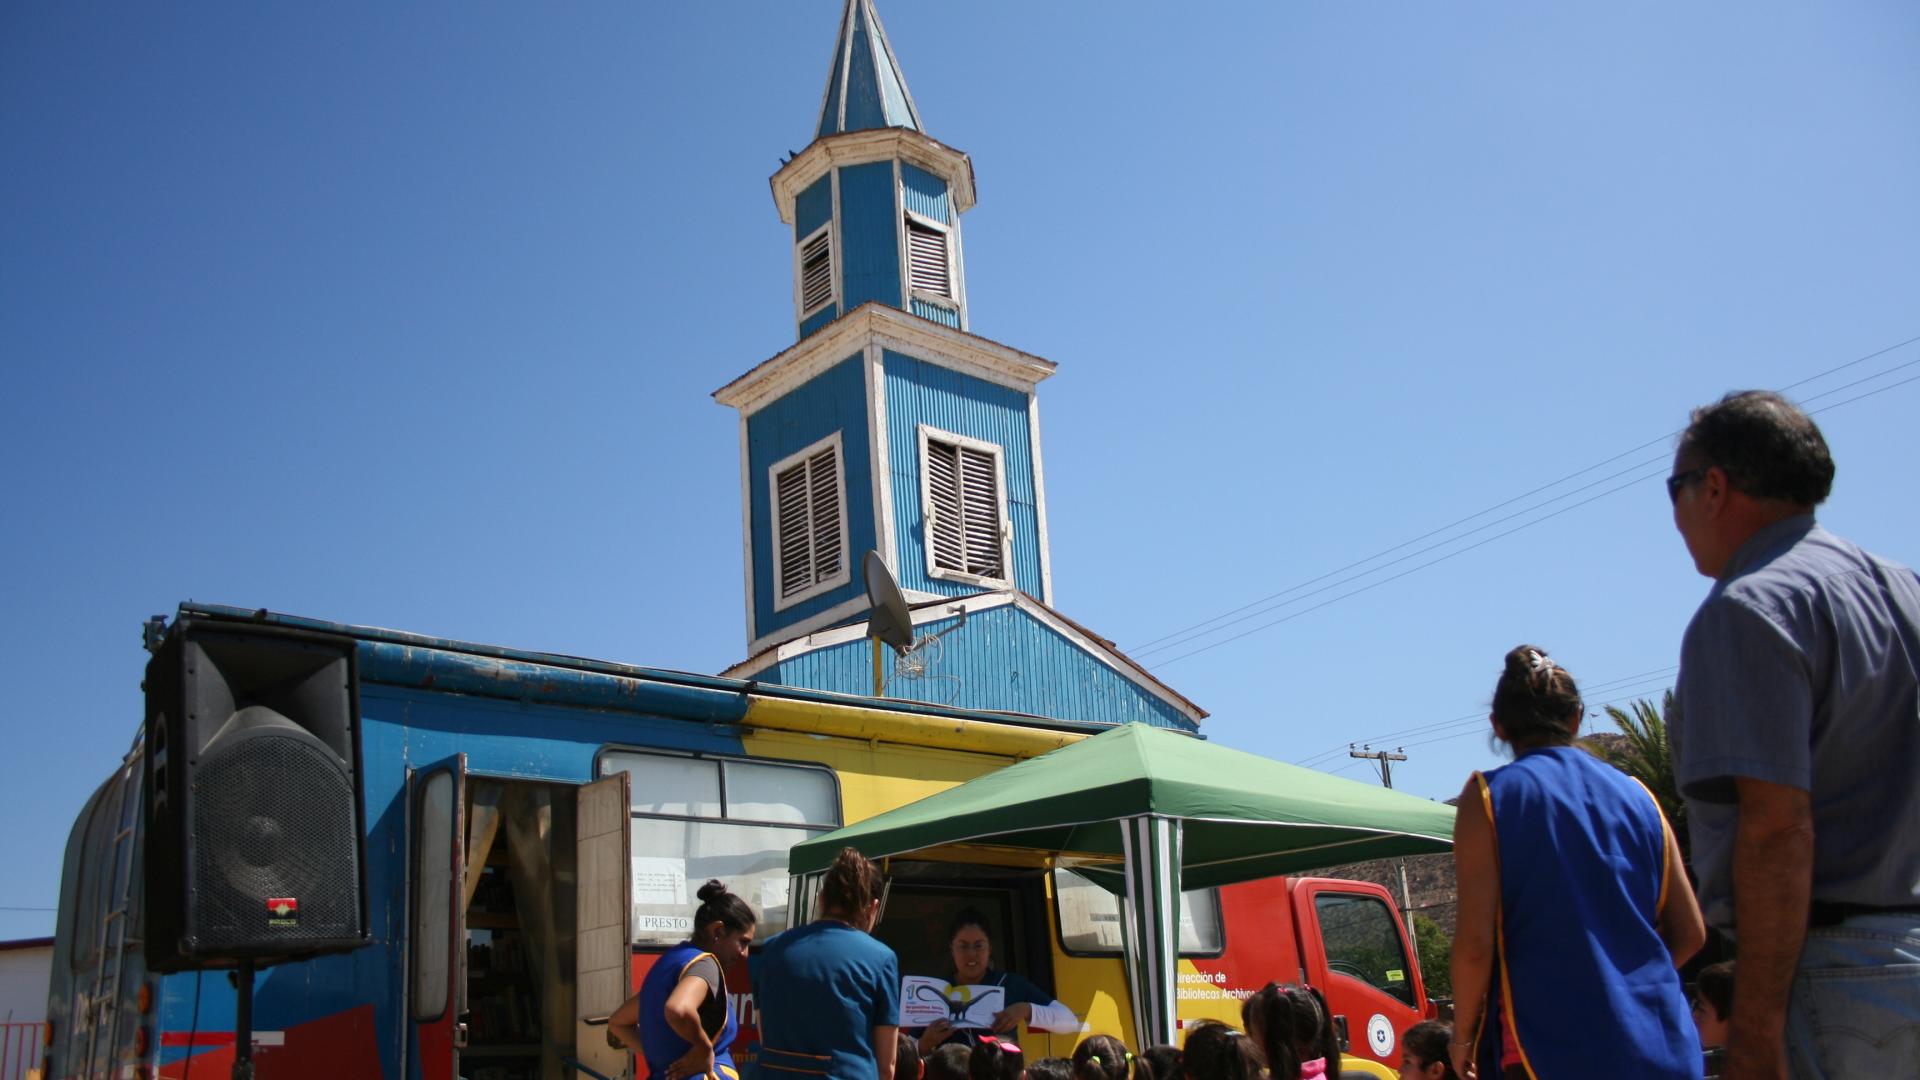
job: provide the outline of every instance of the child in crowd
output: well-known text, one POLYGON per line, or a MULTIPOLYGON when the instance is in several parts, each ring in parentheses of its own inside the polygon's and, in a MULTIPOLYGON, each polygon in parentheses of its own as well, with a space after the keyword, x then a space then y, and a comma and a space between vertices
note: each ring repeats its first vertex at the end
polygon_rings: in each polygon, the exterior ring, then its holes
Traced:
POLYGON ((1261 1060, 1250 1038, 1244 1033, 1215 1021, 1202 1021, 1189 1030, 1182 1056, 1182 1074, 1185 1080, 1261 1080, 1261 1060))
POLYGON ((982 1035, 970 1057, 968 1071, 970 1080, 1023 1080, 1025 1072, 1023 1051, 1018 1045, 991 1035, 982 1035))
POLYGON ((1027 1080, 1072 1080, 1073 1072, 1071 1060, 1063 1057, 1048 1057, 1034 1061, 1027 1066, 1027 1080))
POLYGON ((1180 1048, 1169 1044, 1160 1044, 1148 1048, 1139 1057, 1147 1062, 1153 1074, 1153 1080, 1180 1080, 1182 1073, 1182 1052, 1180 1048))
MULTIPOLYGON (((1270 1080, 1340 1080, 1340 1052, 1324 997, 1317 988, 1269 983, 1242 1003, 1242 1016, 1247 1032, 1265 1061, 1270 1080)), ((1186 1052, 1190 1059, 1193 1045, 1189 1036, 1186 1052)))
POLYGON ((917 1040, 903 1032, 898 1032, 895 1062, 895 1080, 921 1080, 923 1073, 923 1065, 918 1050, 917 1040))
POLYGON ((1076 1048, 1072 1057, 1074 1080, 1154 1080, 1151 1068, 1144 1060, 1138 1059, 1115 1037, 1104 1035, 1096 1035, 1083 1040, 1076 1048))
POLYGON ((1437 1021, 1424 1021, 1409 1028, 1402 1039, 1402 1058, 1399 1075, 1400 1080, 1459 1080, 1451 1062, 1449 1044, 1452 1037, 1452 1027, 1437 1021))
POLYGON ((922 1075, 925 1080, 969 1080, 971 1050, 966 1044, 955 1042, 941 1047, 924 1060, 922 1075))
POLYGON ((1733 992, 1734 961, 1726 961, 1700 969, 1691 1013, 1698 1028, 1702 1047, 1709 1050, 1726 1045, 1733 992))

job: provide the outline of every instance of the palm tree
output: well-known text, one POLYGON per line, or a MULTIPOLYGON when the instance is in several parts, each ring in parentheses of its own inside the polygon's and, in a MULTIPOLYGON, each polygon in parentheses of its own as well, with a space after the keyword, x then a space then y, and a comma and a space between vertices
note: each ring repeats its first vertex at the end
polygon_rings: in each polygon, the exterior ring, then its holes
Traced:
POLYGON ((1605 706, 1605 711, 1621 734, 1617 736, 1598 736, 1582 743, 1587 749, 1642 783, 1652 794, 1672 826, 1684 859, 1690 864, 1690 845, 1685 806, 1677 787, 1665 715, 1670 715, 1673 707, 1673 692, 1667 690, 1659 707, 1644 699, 1633 701, 1629 712, 1612 705, 1605 706))

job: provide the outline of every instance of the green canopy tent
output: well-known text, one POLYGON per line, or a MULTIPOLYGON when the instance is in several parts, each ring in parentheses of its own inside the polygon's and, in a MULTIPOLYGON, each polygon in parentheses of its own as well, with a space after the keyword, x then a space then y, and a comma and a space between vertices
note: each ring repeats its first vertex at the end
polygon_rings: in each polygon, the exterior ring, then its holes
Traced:
POLYGON ((946 851, 998 851, 1025 864, 1044 853, 1122 896, 1122 942, 1136 1033, 1144 1044, 1170 1041, 1175 1027, 1174 977, 1179 892, 1367 859, 1449 850, 1454 812, 1445 805, 1212 744, 1183 734, 1135 723, 1120 727, 799 844, 790 851, 789 872, 798 877, 823 871, 845 845, 875 859, 912 853, 935 857, 946 851))

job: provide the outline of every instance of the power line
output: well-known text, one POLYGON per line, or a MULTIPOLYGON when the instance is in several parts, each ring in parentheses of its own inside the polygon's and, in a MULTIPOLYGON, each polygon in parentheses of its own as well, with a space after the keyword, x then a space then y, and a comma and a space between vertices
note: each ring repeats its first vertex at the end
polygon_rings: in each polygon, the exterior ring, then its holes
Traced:
MULTIPOLYGON (((1665 455, 1639 463, 1560 495, 1480 526, 1459 535, 1432 545, 1373 568, 1340 580, 1287 601, 1267 607, 1261 607, 1272 600, 1376 560, 1382 555, 1395 551, 1469 521, 1570 479, 1672 437, 1668 434, 1595 464, 1554 482, 1464 518, 1440 529, 1432 531, 1334 571, 1329 572, 1192 626, 1131 650, 1136 657, 1149 652, 1162 651, 1206 637, 1228 626, 1235 625, 1274 611, 1305 598, 1332 590, 1359 580, 1386 568, 1457 542, 1465 537, 1507 521, 1520 517, 1604 482, 1666 460, 1665 455), (1240 617, 1221 621, 1235 615, 1240 617), (1249 608, 1260 608, 1249 613, 1249 608)), ((1291 620, 1297 617, 1359 594, 1480 547, 1493 541, 1523 530, 1653 477, 1648 474, 1532 520, 1404 571, 1283 617, 1159 662, 1156 667, 1171 664, 1291 620)), ((1810 411, 1817 414, 1898 388, 1919 380, 1920 376, 1914 376, 1810 411)), ((1790 385, 1797 386, 1920 340, 1917 337, 1838 366, 1790 385)), ((1886 375, 1920 363, 1919 359, 1885 369, 1878 373, 1806 399, 1812 401, 1829 394, 1881 378, 1886 375)))
MULTIPOLYGON (((1299 582, 1272 594, 1268 594, 1259 600, 1249 601, 1230 611, 1224 611, 1218 615, 1213 615, 1212 619, 1203 619, 1199 622, 1176 631, 1169 634, 1165 634, 1159 638, 1155 638, 1149 642, 1143 642, 1137 646, 1130 646, 1128 651, 1137 657, 1153 651, 1165 651, 1200 638, 1204 638, 1226 626, 1232 626, 1259 617, 1268 611, 1274 611, 1280 607, 1284 607, 1288 603, 1294 603, 1294 601, 1286 601, 1286 603, 1278 603, 1272 607, 1262 607, 1271 601, 1277 600, 1306 588, 1312 584, 1318 584, 1328 578, 1337 577, 1342 574, 1377 560, 1378 561, 1382 557, 1409 547, 1433 536, 1437 536, 1443 532, 1447 532, 1481 517, 1486 517, 1488 514, 1518 502, 1522 502, 1531 496, 1535 496, 1563 483, 1589 473, 1606 465, 1610 465, 1615 461, 1619 461, 1620 457, 1628 457, 1628 455, 1637 454, 1662 442, 1666 442, 1678 434, 1680 434, 1680 430, 1674 430, 1674 432, 1670 432, 1641 444, 1629 450, 1623 450, 1618 454, 1613 455, 1613 457, 1607 457, 1583 469, 1579 469, 1573 473, 1569 473, 1560 479, 1552 480, 1548 483, 1513 497, 1480 510, 1467 516, 1437 528, 1433 528, 1408 540, 1381 550, 1351 563, 1347 563, 1343 567, 1339 567, 1321 575, 1299 582), (1260 607, 1260 611, 1251 611, 1257 607, 1260 607), (1238 619, 1234 618, 1238 615, 1238 619)), ((1886 346, 1869 354, 1851 359, 1845 363, 1841 363, 1813 375, 1791 382, 1780 388, 1780 392, 1785 392, 1796 386, 1804 386, 1815 380, 1819 380, 1849 368, 1879 356, 1884 356, 1890 352, 1894 352, 1902 348, 1906 348, 1915 342, 1920 342, 1920 336, 1912 336, 1912 338, 1886 346)), ((1459 536, 1454 536, 1448 540, 1443 540, 1438 544, 1433 544, 1427 548, 1423 548, 1420 552, 1414 552, 1384 564, 1354 576, 1349 578, 1343 578, 1337 582, 1333 582, 1324 588, 1310 592, 1301 598, 1296 598, 1296 600, 1303 600, 1308 596, 1316 596, 1322 592, 1326 592, 1332 588, 1337 588, 1342 584, 1347 584, 1353 580, 1358 580, 1374 573, 1379 573, 1380 569, 1401 563, 1410 557, 1416 557, 1422 553, 1431 552, 1437 548, 1441 548, 1466 536, 1470 536, 1475 533, 1498 524, 1498 520, 1496 523, 1489 523, 1485 525, 1468 530, 1459 536)), ((1825 390, 1819 394, 1813 394, 1802 402, 1813 402, 1831 394, 1835 394, 1841 390, 1846 390, 1852 386, 1858 386, 1864 382, 1870 382, 1877 379, 1884 379, 1885 375, 1890 375, 1896 371, 1900 371, 1906 367, 1911 367, 1916 363, 1920 363, 1920 359, 1913 359, 1904 363, 1900 363, 1873 375, 1848 382, 1842 386, 1837 386, 1831 390, 1825 390)), ((1510 521, 1515 517, 1519 517, 1543 505, 1550 505, 1554 502, 1558 502, 1563 498, 1567 498, 1567 494, 1573 494, 1579 490, 1586 490, 1586 488, 1590 488, 1599 482, 1604 482, 1612 477, 1619 477, 1625 473, 1629 473, 1634 469, 1648 465, 1652 461, 1645 461, 1640 465, 1635 465, 1629 469, 1624 469, 1608 477, 1585 484, 1580 488, 1574 488, 1574 492, 1568 492, 1562 496, 1557 496, 1528 508, 1503 518, 1499 521, 1510 521)), ((1827 411, 1841 405, 1853 404, 1853 402, 1858 402, 1864 398, 1869 398, 1875 394, 1881 394, 1887 390, 1892 390, 1898 386, 1903 386, 1915 379, 1905 379, 1886 386, 1881 386, 1875 390, 1871 390, 1865 394, 1860 394, 1854 398, 1848 398, 1842 402, 1833 402, 1835 404, 1825 405, 1819 409, 1814 409, 1814 411, 1827 411)), ((1183 659, 1193 653, 1184 653, 1178 657, 1173 657, 1173 659, 1183 659)), ((1509 532, 1503 532, 1502 536, 1506 536, 1512 532, 1517 532, 1517 530, 1509 530, 1509 532)), ((1233 638, 1227 638, 1227 640, 1238 640, 1238 635, 1233 638)), ((1665 455, 1660 456, 1661 461, 1665 461, 1665 455)), ((1164 661, 1164 663, 1173 663, 1173 661, 1164 661)), ((1576 505, 1584 505, 1584 503, 1576 503, 1576 505)), ((1442 561, 1442 559, 1434 559, 1434 561, 1442 561)), ((1217 642, 1217 644, 1225 644, 1225 642, 1217 642)), ((1586 500, 1586 502, 1592 502, 1592 500, 1586 500)), ((1427 565, 1432 565, 1432 563, 1427 563, 1427 565)))
POLYGON ((0 911, 13 912, 54 912, 58 910, 57 908, 49 907, 0 906, 0 911))
MULTIPOLYGON (((1338 758, 1355 744, 1375 744, 1410 738, 1414 742, 1400 742, 1399 747, 1419 746, 1471 734, 1486 722, 1486 709, 1444 721, 1438 721, 1366 737, 1293 761, 1303 769, 1313 769, 1320 762, 1338 758)), ((1592 683, 1581 690, 1583 699, 1595 694, 1611 694, 1649 684, 1657 688, 1680 670, 1677 664, 1592 683)), ((1643 696, 1642 689, 1588 705, 1588 712, 1643 696)))
POLYGON ((1525 523, 1396 574, 1326 600, 1320 603, 1158 663, 1155 667, 1162 667, 1235 641, 1376 588, 1471 551, 1504 537, 1539 524, 1653 477, 1650 473, 1525 523))
MULTIPOLYGON (((1559 495, 1481 525, 1452 537, 1427 546, 1371 568, 1271 606, 1259 607, 1265 600, 1247 606, 1259 609, 1215 626, 1198 634, 1172 636, 1179 639, 1162 645, 1132 650, 1131 655, 1136 659, 1147 654, 1168 649, 1199 639, 1226 627, 1238 624, 1361 579, 1408 560, 1439 549, 1567 498, 1598 485, 1655 464, 1665 465, 1666 458, 1664 454, 1610 474, 1559 495)), ((1287 590, 1292 591, 1343 572, 1334 571, 1287 590)), ((1651 476, 1643 476, 1635 480, 1647 479, 1651 476)), ((1360 564, 1350 564, 1345 570, 1360 564)))

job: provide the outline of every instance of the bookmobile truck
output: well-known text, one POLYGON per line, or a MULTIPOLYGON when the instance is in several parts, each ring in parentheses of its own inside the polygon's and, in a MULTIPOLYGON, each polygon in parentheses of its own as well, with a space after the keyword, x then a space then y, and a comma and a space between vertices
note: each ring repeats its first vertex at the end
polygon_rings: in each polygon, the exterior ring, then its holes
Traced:
MULTIPOLYGON (((236 1056, 237 963, 259 963, 249 1004, 251 1062, 261 1077, 517 1080, 629 1075, 630 1060, 606 1041, 604 1021, 665 948, 688 934, 694 887, 718 877, 757 908, 761 941, 788 925, 791 845, 1103 730, 1103 726, 844 695, 541 654, 233 608, 185 605, 171 628, 152 627, 145 732, 80 812, 65 853, 42 1076, 211 1079, 228 1074, 236 1056)), ((1349 1074, 1392 1077, 1404 1029, 1432 1012, 1391 895, 1369 882, 1273 878, 1184 895, 1177 1015, 1238 1022, 1240 1000, 1269 980, 1310 982, 1325 991, 1348 1046, 1349 1074)), ((898 951, 904 973, 944 974, 948 917, 965 904, 990 914, 997 966, 1025 974, 1084 1018, 1081 1034, 1020 1033, 1030 1058, 1067 1054, 1087 1032, 1133 1039, 1114 898, 1063 867, 892 859, 880 938, 898 951)), ((743 970, 727 974, 745 1068, 757 1039, 754 996, 743 970)))

